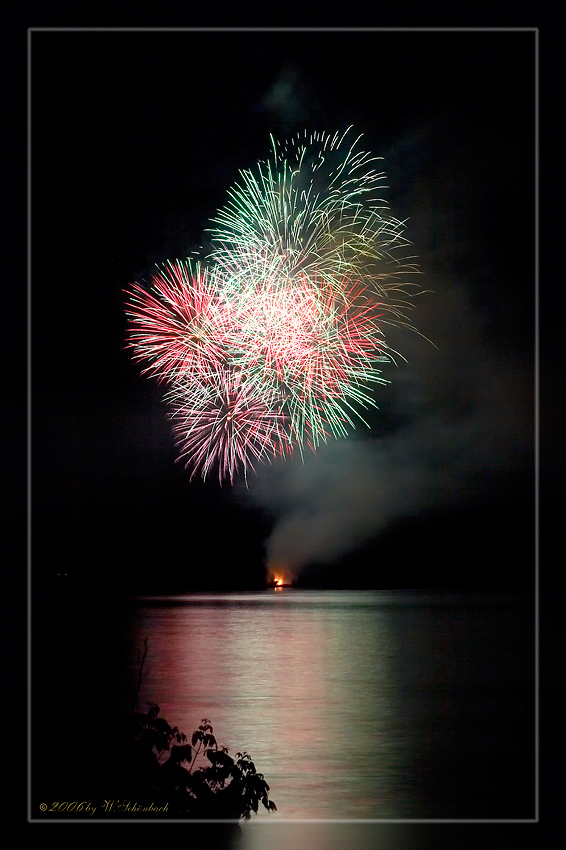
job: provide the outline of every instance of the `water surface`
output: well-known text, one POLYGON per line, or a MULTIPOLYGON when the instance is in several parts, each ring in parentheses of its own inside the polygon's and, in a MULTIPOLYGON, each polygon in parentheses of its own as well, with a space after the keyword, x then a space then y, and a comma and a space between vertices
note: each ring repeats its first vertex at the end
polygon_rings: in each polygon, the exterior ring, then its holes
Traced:
POLYGON ((211 720, 217 739, 233 752, 247 750, 269 783, 281 819, 530 818, 534 813, 534 691, 533 680, 534 636, 531 605, 520 599, 477 594, 467 595, 282 590, 256 593, 212 594, 136 599, 135 640, 138 649, 148 637, 147 673, 140 692, 140 706, 157 701, 166 720, 190 734, 203 717, 211 720))
MULTIPOLYGON (((233 753, 247 751, 268 782, 278 813, 260 812, 258 825, 295 820, 533 819, 535 812, 535 767, 534 604, 529 598, 466 594, 353 591, 305 591, 287 589, 250 593, 208 594, 111 600, 85 597, 50 597, 33 605, 32 686, 33 806, 50 799, 73 799, 92 772, 97 755, 105 778, 112 765, 114 718, 131 710, 144 640, 149 646, 137 707, 158 703, 163 717, 190 736, 203 718, 211 720, 217 740, 233 753)), ((93 787, 93 793, 105 796, 104 788, 93 787)))

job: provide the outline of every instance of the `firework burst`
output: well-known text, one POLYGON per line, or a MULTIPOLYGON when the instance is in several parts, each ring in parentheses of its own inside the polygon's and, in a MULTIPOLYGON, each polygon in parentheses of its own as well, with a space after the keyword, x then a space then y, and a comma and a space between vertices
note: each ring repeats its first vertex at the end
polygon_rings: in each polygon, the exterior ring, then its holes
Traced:
POLYGON ((189 380, 196 375, 203 375, 224 363, 228 355, 228 334, 232 325, 229 305, 223 303, 214 272, 201 268, 200 264, 193 265, 190 260, 177 261, 158 267, 151 279, 149 290, 137 284, 131 284, 126 312, 131 324, 129 332, 129 347, 134 350, 133 359, 149 362, 142 373, 157 377, 159 381, 189 380))
POLYGON ((344 436, 354 424, 353 418, 362 419, 360 409, 376 405, 366 388, 376 383, 385 383, 376 365, 393 360, 378 326, 379 306, 374 299, 367 299, 364 286, 342 284, 340 288, 303 277, 292 282, 282 279, 263 282, 245 312, 241 310, 238 346, 239 353, 238 363, 250 382, 261 392, 264 387, 279 394, 283 400, 292 440, 301 446, 305 443, 313 449, 329 436, 344 436))
POLYGON ((379 159, 356 149, 360 137, 351 141, 348 130, 341 136, 322 133, 305 134, 280 143, 272 139, 272 159, 257 164, 256 169, 240 171, 240 181, 229 190, 229 200, 213 220, 210 232, 214 247, 209 259, 224 270, 236 285, 245 287, 268 267, 292 280, 297 275, 316 276, 320 280, 335 286, 345 278, 363 282, 385 301, 384 308, 395 324, 409 324, 406 312, 411 306, 407 299, 407 289, 413 285, 405 276, 417 271, 411 257, 405 255, 410 242, 404 236, 405 224, 393 216, 382 197, 385 175, 373 166, 379 159))
POLYGON ((191 479, 198 472, 205 480, 213 468, 217 469, 219 481, 229 480, 231 483, 239 472, 246 474, 257 462, 284 455, 288 449, 288 440, 283 426, 285 417, 278 408, 280 404, 277 398, 259 392, 244 380, 238 368, 209 372, 206 379, 198 378, 192 382, 173 385, 165 397, 170 406, 173 431, 180 453, 178 460, 185 462, 185 468, 192 467, 191 479))
POLYGON ((398 356, 387 346, 382 327, 388 324, 412 326, 407 318, 409 282, 404 276, 417 270, 407 252, 404 223, 393 217, 382 197, 384 173, 375 169, 376 159, 358 148, 348 131, 341 136, 315 133, 280 143, 273 140, 271 158, 240 174, 240 181, 229 190, 229 199, 210 226, 213 249, 204 265, 186 260, 166 263, 153 274, 149 287, 131 284, 126 310, 130 323, 128 342, 135 360, 146 362, 143 372, 166 384, 173 430, 185 466, 206 479, 215 469, 221 483, 251 470, 259 462, 317 446, 329 438, 344 437, 358 424, 366 425, 365 410, 376 405, 373 388, 386 382, 380 368, 398 356))

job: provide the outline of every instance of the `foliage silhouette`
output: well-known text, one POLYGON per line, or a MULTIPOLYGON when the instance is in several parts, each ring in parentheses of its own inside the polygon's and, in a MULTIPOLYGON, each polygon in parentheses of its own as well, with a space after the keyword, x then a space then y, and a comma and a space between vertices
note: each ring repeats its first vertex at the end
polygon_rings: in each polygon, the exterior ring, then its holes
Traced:
POLYGON ((269 812, 276 811, 276 805, 269 797, 269 787, 263 774, 257 772, 255 765, 248 753, 238 751, 233 759, 227 748, 218 745, 210 721, 205 718, 194 732, 190 744, 186 735, 159 716, 159 706, 151 702, 147 713, 133 713, 129 725, 129 794, 168 803, 167 814, 174 817, 187 817, 201 819, 249 820, 252 812, 257 814, 260 804, 269 812))
POLYGON ((232 759, 227 748, 217 743, 210 720, 205 718, 193 733, 189 744, 187 736, 160 716, 160 706, 151 702, 146 713, 136 711, 148 650, 146 637, 140 663, 130 717, 126 721, 121 775, 119 781, 123 793, 131 799, 153 799, 158 807, 165 807, 167 817, 184 817, 206 820, 249 820, 252 812, 257 814, 260 804, 269 812, 276 811, 276 805, 269 797, 269 786, 247 752, 237 752, 232 759))

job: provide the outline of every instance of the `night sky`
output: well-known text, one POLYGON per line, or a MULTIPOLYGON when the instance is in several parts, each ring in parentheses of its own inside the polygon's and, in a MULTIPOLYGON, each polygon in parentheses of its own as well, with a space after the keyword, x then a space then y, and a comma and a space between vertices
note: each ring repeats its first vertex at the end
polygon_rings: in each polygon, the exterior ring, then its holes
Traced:
POLYGON ((32 347, 32 568, 38 582, 66 570, 71 581, 96 589, 261 588, 268 565, 283 564, 305 586, 420 588, 530 589, 534 579, 535 221, 535 36, 533 32, 210 32, 177 30, 172 32, 37 32, 32 35, 32 347), (379 409, 371 414, 371 429, 328 444, 315 455, 260 468, 257 475, 232 487, 195 479, 179 464, 159 386, 141 375, 125 347, 124 287, 151 274, 153 264, 207 250, 206 229, 241 170, 270 155, 270 133, 282 139, 306 130, 343 131, 351 125, 364 136, 360 147, 382 157, 391 212, 404 221, 423 274, 413 320, 424 336, 394 329, 387 341, 407 359, 383 370, 390 384, 375 391, 379 409))

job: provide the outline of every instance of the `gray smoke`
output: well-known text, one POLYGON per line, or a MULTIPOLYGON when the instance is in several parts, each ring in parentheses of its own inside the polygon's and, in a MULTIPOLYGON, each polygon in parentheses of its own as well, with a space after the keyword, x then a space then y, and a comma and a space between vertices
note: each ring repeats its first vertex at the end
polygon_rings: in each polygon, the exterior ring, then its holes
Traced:
POLYGON ((373 432, 358 432, 346 439, 331 441, 313 453, 257 468, 257 476, 250 476, 248 498, 278 517, 272 535, 266 542, 267 566, 296 575, 304 564, 329 562, 371 538, 394 520, 457 500, 471 488, 478 489, 485 475, 504 470, 520 469, 527 461, 532 434, 532 379, 520 362, 497 356, 486 348, 478 319, 466 299, 464 286, 451 280, 445 290, 429 296, 421 317, 437 347, 408 331, 389 334, 398 338, 393 346, 407 354, 408 363, 390 367, 386 375, 392 384, 380 392, 379 404, 390 429, 380 435, 378 411, 375 415, 373 432))
POLYGON ((249 491, 240 495, 269 511, 277 520, 266 546, 267 567, 275 565, 296 573, 304 564, 331 561, 379 533, 391 522, 460 499, 494 473, 521 471, 531 464, 534 441, 534 366, 531 355, 532 339, 525 338, 525 299, 534 299, 534 287, 520 265, 505 266, 507 258, 521 257, 515 234, 510 229, 493 231, 486 225, 518 177, 511 169, 499 168, 505 152, 495 153, 480 177, 471 165, 462 130, 442 118, 407 135, 383 153, 389 180, 392 212, 400 217, 410 212, 406 233, 415 246, 423 276, 415 280, 429 292, 414 298, 413 322, 423 336, 398 328, 385 329, 387 344, 407 358, 384 368, 383 375, 392 383, 375 391, 380 410, 372 415, 372 429, 322 446, 317 452, 261 467, 248 480, 249 491), (441 161, 432 152, 446 150, 441 161))

